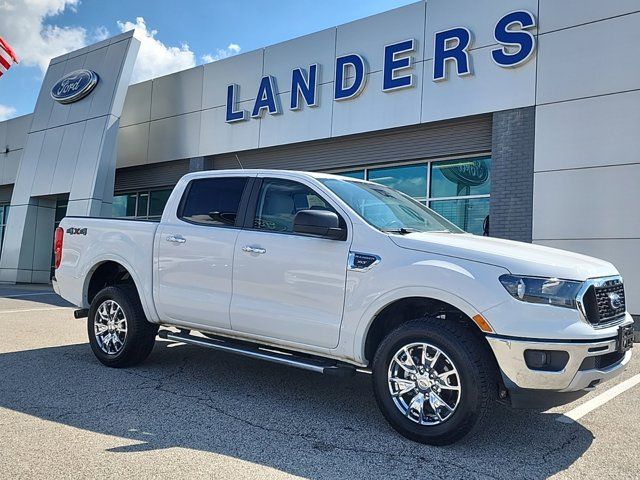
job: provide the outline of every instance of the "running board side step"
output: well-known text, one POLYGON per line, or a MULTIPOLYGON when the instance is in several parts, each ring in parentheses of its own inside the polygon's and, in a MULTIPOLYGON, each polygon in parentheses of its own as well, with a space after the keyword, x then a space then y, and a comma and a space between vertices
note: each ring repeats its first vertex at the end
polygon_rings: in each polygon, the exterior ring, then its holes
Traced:
POLYGON ((232 340, 220 338, 213 339, 193 336, 187 331, 182 331, 178 333, 168 330, 159 330, 158 335, 160 338, 214 349, 220 351, 238 354, 252 358, 320 373, 337 376, 353 376, 356 372, 356 367, 346 364, 340 364, 332 363, 318 359, 304 357, 293 354, 267 349, 268 347, 262 347, 244 342, 238 344, 232 340))

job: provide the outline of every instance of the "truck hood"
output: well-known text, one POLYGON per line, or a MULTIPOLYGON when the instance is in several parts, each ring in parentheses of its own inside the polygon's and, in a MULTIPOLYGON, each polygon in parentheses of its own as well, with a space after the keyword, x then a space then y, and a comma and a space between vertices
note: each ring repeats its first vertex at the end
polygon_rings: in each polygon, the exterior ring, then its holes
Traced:
POLYGON ((526 243, 474 235, 470 234, 434 233, 421 232, 402 235, 390 234, 390 239, 399 247, 433 254, 450 256, 493 265, 505 268, 513 274, 560 278, 583 281, 587 279, 618 274, 616 268, 609 262, 592 257, 558 249, 526 243))

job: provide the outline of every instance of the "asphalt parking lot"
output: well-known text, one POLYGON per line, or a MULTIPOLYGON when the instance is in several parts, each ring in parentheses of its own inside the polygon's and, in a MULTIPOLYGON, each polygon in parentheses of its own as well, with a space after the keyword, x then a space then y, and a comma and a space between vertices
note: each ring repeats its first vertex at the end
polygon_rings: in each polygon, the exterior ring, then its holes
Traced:
POLYGON ((47 289, 28 287, 0 287, 0 475, 4 478, 112 478, 116 477, 229 478, 416 478, 640 478, 640 385, 636 384, 573 422, 563 424, 561 416, 617 385, 627 386, 640 372, 640 355, 635 358, 624 375, 575 403, 545 412, 518 411, 498 407, 486 429, 472 438, 452 446, 439 448, 420 445, 400 437, 385 423, 374 402, 369 376, 362 374, 352 379, 334 378, 185 345, 159 341, 147 362, 138 368, 122 370, 108 369, 97 363, 86 342, 86 321, 73 320, 72 309, 47 289))

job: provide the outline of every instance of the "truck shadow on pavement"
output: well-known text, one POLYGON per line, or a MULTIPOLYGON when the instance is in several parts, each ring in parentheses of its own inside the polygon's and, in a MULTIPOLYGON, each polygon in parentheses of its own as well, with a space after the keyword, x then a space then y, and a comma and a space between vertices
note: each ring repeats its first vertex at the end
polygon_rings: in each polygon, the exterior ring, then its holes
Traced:
POLYGON ((50 421, 123 439, 123 446, 108 450, 116 455, 177 447, 221 454, 308 478, 407 478, 411 476, 450 478, 544 478, 567 468, 587 450, 593 441, 592 433, 578 424, 565 425, 555 421, 556 415, 497 408, 483 430, 456 445, 436 448, 411 442, 398 435, 388 426, 379 412, 372 394, 369 376, 363 374, 350 379, 334 378, 189 346, 158 341, 150 358, 140 367, 120 370, 106 368, 98 363, 87 344, 72 345, 0 354, 0 406, 50 421))

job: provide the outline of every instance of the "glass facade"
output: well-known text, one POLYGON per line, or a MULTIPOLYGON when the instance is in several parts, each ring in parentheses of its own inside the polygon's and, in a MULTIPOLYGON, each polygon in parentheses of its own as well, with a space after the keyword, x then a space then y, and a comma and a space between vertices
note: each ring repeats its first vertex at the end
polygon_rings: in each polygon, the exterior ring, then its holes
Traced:
POLYGON ((368 170, 368 180, 393 188, 406 194, 424 203, 427 199, 427 180, 428 164, 416 164, 410 165, 372 169, 368 170))
POLYGON ((172 189, 160 189, 158 190, 152 190, 115 194, 112 207, 112 217, 129 218, 160 220, 162 213, 171 193, 172 189))
POLYGON ((424 162, 376 168, 370 168, 336 173, 352 178, 365 179, 391 187, 402 192, 427 205, 465 231, 480 235, 484 234, 484 223, 489 214, 489 204, 491 180, 491 156, 424 162))

